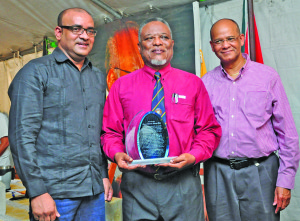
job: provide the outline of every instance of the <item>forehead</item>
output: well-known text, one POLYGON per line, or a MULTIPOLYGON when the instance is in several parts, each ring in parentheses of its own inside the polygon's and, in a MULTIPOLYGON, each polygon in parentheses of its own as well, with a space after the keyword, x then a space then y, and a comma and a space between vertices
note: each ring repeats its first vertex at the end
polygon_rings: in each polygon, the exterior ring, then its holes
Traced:
POLYGON ((162 34, 162 33, 170 35, 170 31, 168 27, 168 26, 163 23, 159 21, 154 21, 147 23, 143 28, 140 35, 147 35, 162 34))
POLYGON ((62 19, 62 23, 65 25, 80 25, 85 26, 92 27, 94 26, 94 22, 91 16, 87 13, 85 11, 81 11, 69 10, 63 15, 62 19))
POLYGON ((238 29, 236 25, 236 24, 229 20, 222 20, 218 22, 212 27, 211 34, 213 39, 223 37, 231 36, 235 36, 240 33, 238 33, 238 29))

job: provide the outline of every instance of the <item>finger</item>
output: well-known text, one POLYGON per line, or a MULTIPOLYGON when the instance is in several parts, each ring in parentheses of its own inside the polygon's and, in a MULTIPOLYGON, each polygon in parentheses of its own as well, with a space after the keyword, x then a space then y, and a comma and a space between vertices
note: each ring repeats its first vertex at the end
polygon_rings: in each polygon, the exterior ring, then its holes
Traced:
POLYGON ((113 189, 111 187, 109 193, 108 197, 108 201, 111 201, 113 196, 113 189))
POLYGON ((289 205, 290 201, 288 198, 287 200, 285 200, 283 201, 281 210, 283 210, 289 205))
POLYGON ((179 163, 185 160, 183 156, 179 156, 173 159, 171 159, 170 163, 179 163))
POLYGON ((276 208, 275 212, 277 215, 278 211, 279 213, 282 207, 282 201, 279 200, 278 199, 276 208))
POLYGON ((170 163, 164 163, 162 164, 156 164, 153 166, 158 167, 169 167, 170 165, 170 163))

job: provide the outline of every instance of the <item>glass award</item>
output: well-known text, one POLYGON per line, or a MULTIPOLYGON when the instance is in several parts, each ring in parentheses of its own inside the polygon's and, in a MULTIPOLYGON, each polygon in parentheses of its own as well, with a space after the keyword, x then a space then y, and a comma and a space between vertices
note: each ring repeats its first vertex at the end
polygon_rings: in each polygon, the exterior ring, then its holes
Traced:
POLYGON ((131 165, 139 164, 142 165, 149 165, 154 164, 167 163, 175 157, 168 157, 169 151, 169 141, 168 132, 165 124, 160 115, 152 111, 148 112, 141 111, 137 114, 136 114, 130 123, 126 134, 125 141, 126 150, 128 155, 134 159, 131 165))

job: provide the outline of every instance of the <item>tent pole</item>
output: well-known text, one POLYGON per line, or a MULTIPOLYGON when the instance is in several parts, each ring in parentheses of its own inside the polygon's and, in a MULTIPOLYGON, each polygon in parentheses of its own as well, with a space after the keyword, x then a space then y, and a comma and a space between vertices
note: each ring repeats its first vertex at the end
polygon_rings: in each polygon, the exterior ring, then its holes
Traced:
POLYGON ((255 41, 255 37, 254 22, 254 13, 253 4, 253 0, 247 0, 248 6, 248 19, 249 35, 249 39, 250 51, 249 49, 250 54, 250 58, 252 61, 256 61, 255 41))
POLYGON ((197 1, 193 2, 193 7, 194 25, 194 30, 195 56, 195 71, 197 76, 200 77, 201 69, 201 63, 202 61, 200 55, 199 49, 201 49, 201 40, 200 21, 200 16, 199 3, 200 2, 197 1))
POLYGON ((103 9, 111 14, 118 19, 122 19, 122 17, 118 12, 111 8, 111 7, 100 0, 92 0, 92 2, 93 2, 99 6, 103 9))
POLYGON ((48 54, 47 47, 47 36, 44 36, 43 43, 43 56, 47 55, 48 54))

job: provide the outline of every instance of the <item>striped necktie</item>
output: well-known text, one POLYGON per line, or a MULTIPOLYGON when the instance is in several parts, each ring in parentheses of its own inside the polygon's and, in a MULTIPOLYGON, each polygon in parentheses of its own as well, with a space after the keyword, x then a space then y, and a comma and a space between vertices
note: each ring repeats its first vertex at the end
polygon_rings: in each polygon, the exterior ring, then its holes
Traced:
POLYGON ((166 118, 164 100, 164 91, 163 87, 161 83, 161 75, 159 72, 155 72, 154 76, 156 80, 156 83, 153 92, 152 107, 152 111, 153 111, 160 115, 166 125, 166 118))

